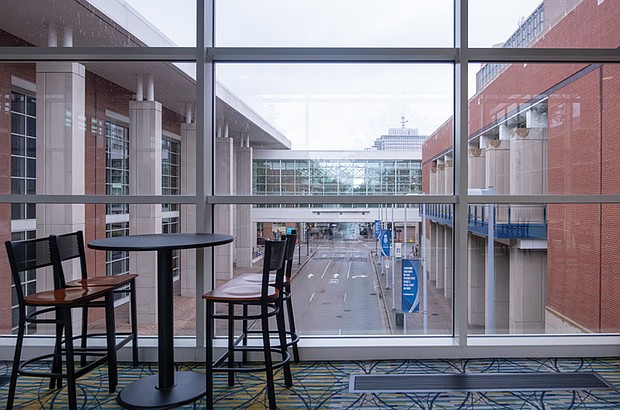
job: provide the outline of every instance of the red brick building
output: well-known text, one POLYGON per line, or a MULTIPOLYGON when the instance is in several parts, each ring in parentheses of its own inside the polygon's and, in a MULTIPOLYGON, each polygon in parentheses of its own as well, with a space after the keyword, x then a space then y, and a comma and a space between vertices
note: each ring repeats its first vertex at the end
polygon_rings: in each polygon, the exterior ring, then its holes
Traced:
MULTIPOLYGON (((497 195, 591 195, 620 193, 619 167, 620 159, 620 66, 612 64, 531 64, 514 63, 501 68, 496 76, 469 100, 469 188, 486 188, 492 185, 497 195), (476 165, 476 159, 486 151, 486 164, 476 165), (490 160, 490 152, 501 149, 506 152, 490 160), (540 134, 539 142, 527 142, 540 134), (525 149, 516 144, 534 144, 525 149)), ((513 332, 555 332, 578 331, 604 333, 620 330, 620 267, 620 207, 614 204, 548 204, 542 215, 546 227, 542 291, 534 283, 515 285, 515 277, 527 276, 527 264, 518 269, 512 260, 506 261, 506 289, 496 289, 508 298, 505 312, 496 304, 500 316, 504 316, 504 324, 496 327, 513 332), (535 312, 543 320, 533 327, 515 325, 528 302, 528 294, 539 295, 544 302, 544 311, 535 312)), ((537 48, 566 47, 574 48, 587 47, 617 49, 620 45, 620 2, 611 1, 583 0, 528 46, 537 48)), ((432 182, 438 167, 445 167, 451 155, 454 136, 452 120, 448 120, 428 138, 423 147, 423 191, 429 193, 440 193, 432 182)), ((496 246, 508 247, 512 259, 514 249, 527 238, 515 236, 498 240, 496 246)), ((533 248, 521 247, 523 254, 540 253, 543 241, 533 248)), ((470 310, 485 314, 480 301, 470 301, 470 310)), ((532 215, 518 222, 535 223, 542 222, 532 215)), ((482 324, 481 318, 473 319, 470 311, 470 324, 482 324)), ((434 231, 431 227, 428 239, 432 247, 434 231)), ((502 266, 496 266, 496 275, 501 275, 502 266)), ((498 209, 497 222, 504 222, 498 209)), ((511 210, 513 219, 516 211, 514 205, 511 210)))

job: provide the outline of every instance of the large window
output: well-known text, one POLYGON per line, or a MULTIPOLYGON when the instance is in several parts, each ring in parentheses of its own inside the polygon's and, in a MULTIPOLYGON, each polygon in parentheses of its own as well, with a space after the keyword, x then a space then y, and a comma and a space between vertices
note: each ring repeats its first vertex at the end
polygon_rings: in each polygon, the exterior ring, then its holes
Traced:
MULTIPOLYGON (((328 346, 315 357, 398 355, 415 344, 423 355, 543 355, 551 345, 561 354, 611 354, 618 350, 620 280, 618 269, 620 187, 619 144, 620 70, 620 2, 613 0, 565 0, 317 1, 292 5, 286 0, 183 0, 179 2, 127 1, 132 10, 91 1, 96 13, 77 13, 79 0, 56 0, 67 31, 52 29, 46 13, 27 13, 29 7, 48 7, 34 0, 22 0, 12 13, 23 25, 0 18, 0 95, 10 96, 10 115, 0 117, 0 130, 11 142, 0 155, 11 162, 11 175, 5 175, 0 223, 13 221, 15 232, 33 230, 14 222, 35 220, 39 236, 62 226, 84 226, 87 238, 134 233, 214 231, 234 235, 235 243, 202 253, 182 252, 174 264, 181 274, 175 286, 188 305, 175 311, 186 335, 204 335, 203 292, 260 262, 262 241, 299 230, 297 295, 302 346, 328 346), (404 260, 417 260, 421 295, 419 312, 404 303, 411 285, 403 271, 404 260), (383 255, 377 236, 389 232, 390 256, 383 255), (130 12, 144 17, 127 24, 130 12), (60 172, 49 164, 67 165, 60 172)), ((120 254, 95 259, 95 272, 113 274, 140 269, 141 317, 156 326, 152 255, 120 254)))
MULTIPOLYGON (((36 98, 19 92, 13 91, 11 97, 11 194, 32 195, 36 193, 36 98)), ((27 204, 11 204, 11 220, 27 220, 36 218, 36 207, 34 203, 27 204)))

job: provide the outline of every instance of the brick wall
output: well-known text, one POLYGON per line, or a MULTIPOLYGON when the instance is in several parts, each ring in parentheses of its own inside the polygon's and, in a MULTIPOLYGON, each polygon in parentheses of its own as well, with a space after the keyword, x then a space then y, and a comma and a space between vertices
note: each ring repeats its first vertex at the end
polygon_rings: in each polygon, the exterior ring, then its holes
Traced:
MULTIPOLYGON (((495 124, 520 105, 548 90, 549 141, 548 176, 549 194, 620 194, 620 65, 558 64, 512 64, 495 80, 473 97, 469 102, 468 135, 473 136, 495 124)), ((599 332, 618 332, 620 328, 620 205, 555 205, 548 206, 548 250, 547 305, 588 330, 599 332)), ((597 0, 584 0, 539 41, 534 47, 598 47, 617 48, 620 44, 620 31, 617 23, 620 19, 620 1, 606 1, 598 5, 597 0)), ((423 146, 423 189, 428 191, 431 159, 453 146, 452 123, 451 118, 430 136, 423 146)))

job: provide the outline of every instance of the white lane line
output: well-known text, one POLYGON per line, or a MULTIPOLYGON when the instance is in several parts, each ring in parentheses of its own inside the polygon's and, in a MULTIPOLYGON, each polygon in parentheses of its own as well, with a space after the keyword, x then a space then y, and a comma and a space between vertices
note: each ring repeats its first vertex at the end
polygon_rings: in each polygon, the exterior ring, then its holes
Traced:
POLYGON ((339 329, 339 331, 338 335, 341 335, 342 331, 342 329, 339 329))
POLYGON ((347 275, 347 279, 349 279, 351 269, 352 263, 353 262, 350 262, 348 268, 347 275))
POLYGON ((346 302, 347 296, 346 292, 345 294, 344 292, 344 302, 346 302))
POLYGON ((315 295, 315 293, 313 293, 310 298, 309 301, 309 303, 312 301, 315 295))
POLYGON ((326 266, 326 267, 323 273, 322 274, 321 278, 324 278, 325 274, 326 273, 329 266, 331 262, 331 259, 326 266))

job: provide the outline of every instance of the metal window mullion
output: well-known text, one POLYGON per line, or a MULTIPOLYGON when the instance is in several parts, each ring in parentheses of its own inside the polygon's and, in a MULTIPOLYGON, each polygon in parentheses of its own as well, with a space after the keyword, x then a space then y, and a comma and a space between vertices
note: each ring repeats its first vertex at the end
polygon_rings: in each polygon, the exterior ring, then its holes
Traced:
POLYGON ((425 203, 440 204, 457 204, 456 196, 452 195, 426 195, 422 196, 394 195, 374 195, 370 196, 356 195, 293 195, 271 196, 252 196, 229 195, 225 196, 213 196, 207 197, 207 203, 212 204, 230 204, 234 205, 253 204, 406 204, 412 205, 425 203))
POLYGON ((461 51, 455 64, 454 71, 454 141, 453 192, 458 200, 454 205, 453 216, 453 307, 453 319, 455 343, 462 347, 467 347, 468 298, 467 239, 468 230, 467 221, 467 212, 468 206, 467 199, 468 171, 467 167, 468 125, 468 57, 467 53, 468 41, 468 0, 455 0, 454 38, 455 44, 461 51))
MULTIPOLYGON (((213 63, 207 59, 206 48, 212 46, 214 41, 214 0, 197 0, 197 37, 195 53, 196 63, 196 104, 195 108, 196 128, 196 186, 194 202, 196 209, 196 232, 213 232, 213 224, 214 204, 207 204, 206 197, 213 195, 214 149, 213 144, 215 87, 214 68, 213 63)), ((198 360, 204 360, 205 356, 204 346, 206 333, 205 322, 205 307, 201 297, 204 292, 213 287, 214 277, 214 261, 212 249, 198 248, 196 252, 196 324, 196 356, 198 360)))

